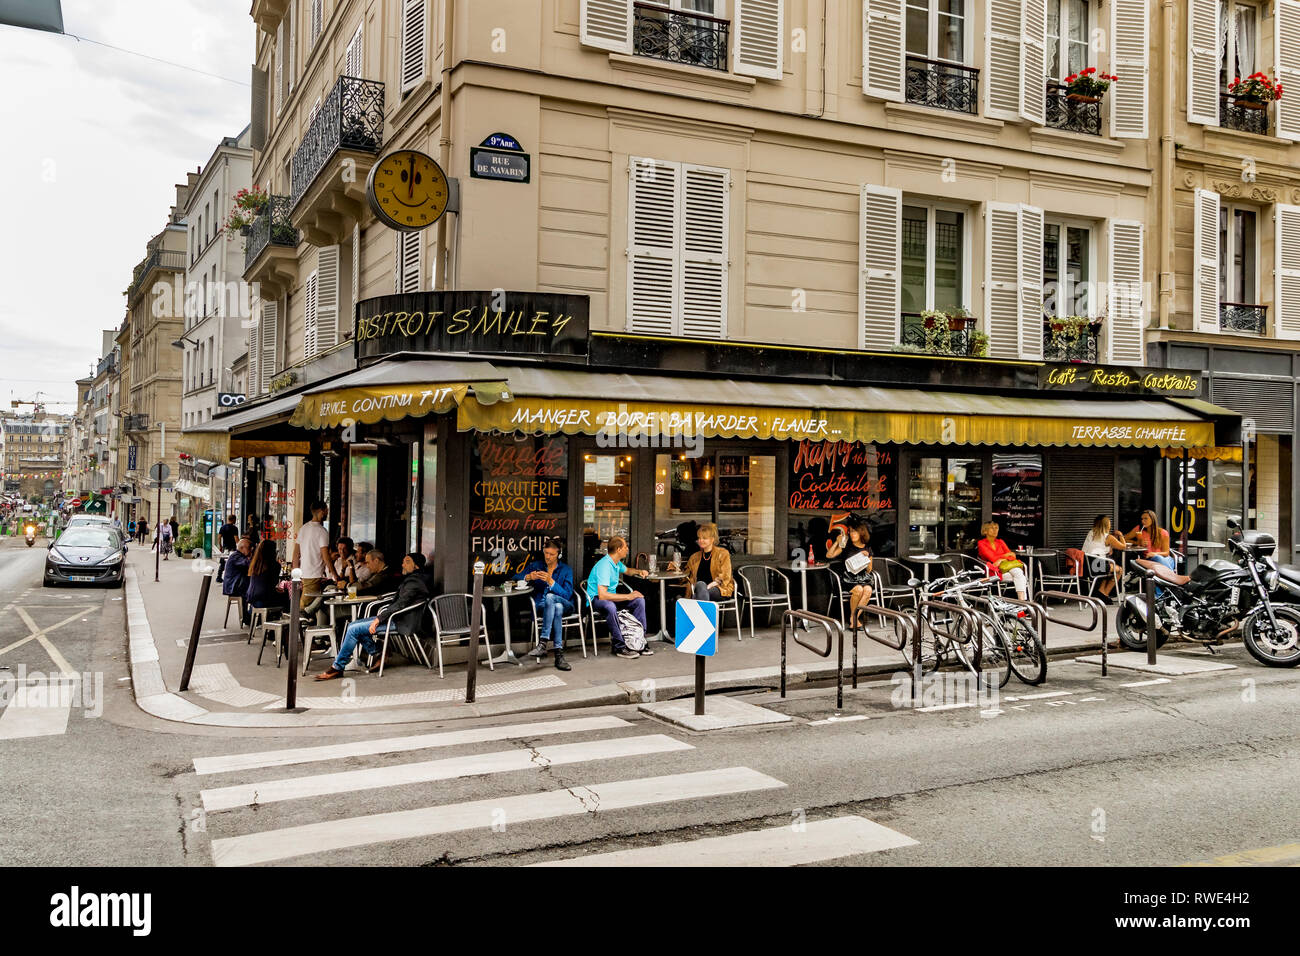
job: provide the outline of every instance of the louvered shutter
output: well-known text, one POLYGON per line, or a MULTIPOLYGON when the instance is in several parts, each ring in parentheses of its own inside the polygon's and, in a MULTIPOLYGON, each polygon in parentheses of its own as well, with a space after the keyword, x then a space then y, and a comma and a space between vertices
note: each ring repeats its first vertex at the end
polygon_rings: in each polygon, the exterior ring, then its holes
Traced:
POLYGON ((628 54, 632 53, 633 18, 632 11, 633 7, 632 0, 582 0, 580 10, 580 37, 583 44, 602 49, 628 54))
POLYGON ((1219 327, 1219 276, 1220 196, 1211 190, 1197 189, 1195 193, 1194 212, 1194 263, 1193 284, 1194 300, 1193 313, 1195 329, 1199 331, 1217 331, 1219 327))
POLYGON ((319 286, 318 271, 313 271, 308 277, 305 285, 304 304, 304 352, 307 359, 314 358, 319 351, 318 324, 318 292, 319 286))
POLYGON ((407 233, 399 233, 399 280, 398 291, 402 293, 412 293, 420 291, 422 248, 422 234, 417 231, 407 233))
POLYGON ((287 81, 289 93, 293 91, 295 84, 295 56, 296 50, 295 3, 290 3, 287 15, 288 26, 287 35, 287 47, 286 51, 287 61, 287 81))
POLYGON ((310 26, 311 32, 311 44, 314 45, 318 39, 322 30, 323 12, 323 0, 311 0, 311 22, 310 26))
POLYGON ((248 376, 247 393, 250 398, 261 394, 260 367, 260 331, 262 306, 259 302, 254 309, 254 318, 250 325, 248 343, 248 376))
POLYGON ((1275 105, 1277 136, 1286 140, 1300 141, 1300 103, 1297 99, 1295 91, 1300 90, 1300 4, 1289 0, 1277 0, 1274 21, 1274 46, 1277 78, 1284 88, 1284 95, 1275 105), (1285 92, 1289 86, 1293 92, 1285 92))
POLYGON ((325 352, 335 347, 339 340, 340 262, 341 248, 338 244, 319 248, 318 255, 316 301, 316 319, 317 353, 325 352))
POLYGON ((1021 79, 1020 86, 1021 97, 1020 116, 1036 125, 1044 125, 1046 121, 1046 0, 1024 0, 1022 11, 1021 79))
POLYGON ((277 362, 277 350, 279 335, 279 321, 278 302, 264 302, 262 306, 260 353, 259 361, 260 369, 260 392, 269 391, 270 382, 278 369, 277 362))
POLYGON ((1043 292, 1044 210, 1023 204, 1020 208, 1019 303, 1019 358, 1041 361, 1042 356, 1043 292))
POLYGON ((985 209, 986 247, 988 260, 985 304, 990 356, 998 358, 1019 358, 1021 341, 1020 300, 1021 255, 1020 228, 1020 205, 989 201, 985 209))
POLYGON ((1023 0, 988 0, 987 7, 986 49, 984 85, 986 115, 1003 120, 1018 120, 1020 116, 1021 92, 1021 57, 1023 0))
POLYGON ((868 95, 891 101, 900 102, 904 100, 905 49, 904 0, 863 0, 863 90, 868 95))
MULTIPOLYGON (((1219 122, 1219 0, 1188 0, 1188 55, 1186 65, 1188 83, 1187 102, 1187 122, 1217 126, 1219 122)), ((1123 74, 1117 70, 1121 83, 1127 82, 1123 74)), ((1119 13, 1117 6, 1114 16, 1119 13)))
POLYGON ((307 123, 307 127, 309 130, 320 109, 321 105, 321 99, 319 96, 313 104, 309 112, 307 123))
POLYGON ((728 170, 688 165, 682 167, 681 238, 680 277, 677 282, 680 293, 681 335, 722 338, 726 332, 728 269, 728 204, 730 175, 728 170))
POLYGON ((631 162, 629 196, 629 226, 628 331, 670 335, 674 331, 675 283, 678 259, 677 226, 679 164, 634 157, 631 162))
POLYGON ((901 217, 902 193, 899 189, 868 184, 862 186, 860 202, 860 305, 860 348, 892 350, 899 341, 901 253, 901 217))
POLYGON ((1111 220, 1109 224, 1109 271, 1110 277, 1107 324, 1110 362, 1133 365, 1145 365, 1143 336, 1144 308, 1143 296, 1144 228, 1142 222, 1125 220, 1111 220))
POLYGON ((404 0, 402 27, 401 90, 404 95, 423 81, 425 70, 427 27, 426 0, 404 0))
POLYGON ((1275 208, 1275 307, 1274 334, 1278 339, 1300 339, 1300 206, 1278 204, 1275 208))
POLYGON ((733 39, 733 69, 736 73, 769 79, 780 80, 783 76, 783 57, 784 41, 783 10, 784 0, 734 0, 733 39))
POLYGON ((363 60, 363 27, 359 25, 348 45, 345 56, 345 71, 346 75, 358 78, 362 76, 364 67, 363 60))
POLYGON ((359 224, 354 224, 352 246, 351 301, 352 307, 348 319, 350 329, 355 313, 355 306, 360 300, 360 273, 362 232, 359 224))
MULTIPOLYGON (((1111 85, 1106 95, 1110 102, 1112 136, 1119 138, 1148 138, 1148 102, 1151 91, 1148 86, 1149 66, 1148 32, 1149 26, 1149 0, 1111 0, 1112 71, 1121 79, 1111 85)), ((1217 124, 1217 97, 1214 101, 1213 113, 1217 124)), ((1217 89, 1217 64, 1214 81, 1217 89)))
POLYGON ((250 126, 250 145, 252 149, 260 151, 264 149, 267 135, 268 83, 268 76, 266 71, 253 66, 252 70, 250 126))
POLYGON ((274 78, 275 82, 274 103, 277 117, 281 110, 283 102, 284 55, 285 47, 285 25, 282 20, 277 27, 276 37, 274 78))

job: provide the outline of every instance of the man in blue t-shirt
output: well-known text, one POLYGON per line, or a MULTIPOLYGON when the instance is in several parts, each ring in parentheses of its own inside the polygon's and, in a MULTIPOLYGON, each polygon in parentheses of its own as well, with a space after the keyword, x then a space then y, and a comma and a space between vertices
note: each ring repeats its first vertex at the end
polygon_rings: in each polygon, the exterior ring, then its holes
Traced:
POLYGON ((619 604, 626 604, 627 608, 637 619, 643 628, 647 628, 644 597, 640 592, 618 593, 616 589, 624 573, 643 576, 646 572, 627 568, 623 562, 629 551, 627 542, 619 536, 612 536, 606 544, 607 555, 596 563, 587 582, 587 593, 594 609, 605 613, 611 634, 612 650, 617 656, 627 659, 633 659, 654 654, 648 642, 645 649, 639 652, 630 650, 624 642, 618 619, 619 604))
POLYGON ((571 569, 559 560, 561 549, 559 540, 549 539, 543 545, 541 561, 533 560, 513 579, 531 584, 533 591, 533 600, 539 619, 539 643, 535 652, 540 658, 546 655, 548 638, 554 647, 556 669, 567 671, 572 669, 565 659, 563 648, 563 618, 574 611, 574 589, 571 569))

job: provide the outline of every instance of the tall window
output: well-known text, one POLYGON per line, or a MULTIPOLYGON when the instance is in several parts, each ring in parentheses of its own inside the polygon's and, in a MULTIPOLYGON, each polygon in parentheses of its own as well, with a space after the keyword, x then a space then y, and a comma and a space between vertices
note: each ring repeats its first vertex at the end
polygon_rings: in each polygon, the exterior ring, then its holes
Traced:
POLYGON ((1258 11, 1255 6, 1235 0, 1220 0, 1220 33, 1218 42, 1220 67, 1220 85, 1224 90, 1234 79, 1248 76, 1258 70, 1257 44, 1258 30, 1258 11))
POLYGON ((1090 303, 1088 293, 1092 260, 1091 229, 1050 221, 1044 227, 1043 273, 1044 285, 1044 312, 1050 316, 1090 315, 1090 303))
POLYGON ((917 313, 928 309, 953 310, 966 304, 965 217, 961 211, 927 206, 903 205, 902 210, 902 273, 901 294, 902 312, 917 313))
POLYGON ((1255 210, 1220 204, 1219 269, 1219 297, 1221 303, 1257 304, 1257 214, 1255 210))
POLYGON ((1088 66, 1088 47, 1090 23, 1090 0, 1047 0, 1047 67, 1050 78, 1061 79, 1088 66))
POLYGON ((966 0, 907 0, 906 15, 906 52, 914 56, 963 63, 966 55, 965 45, 966 0))

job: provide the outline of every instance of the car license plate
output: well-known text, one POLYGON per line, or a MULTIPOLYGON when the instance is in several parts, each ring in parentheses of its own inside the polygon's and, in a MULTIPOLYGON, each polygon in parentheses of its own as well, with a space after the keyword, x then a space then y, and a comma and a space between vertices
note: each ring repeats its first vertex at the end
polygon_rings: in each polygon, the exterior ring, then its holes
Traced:
POLYGON ((95 580, 94 576, 88 575, 69 575, 68 580, 72 582, 92 582, 95 580))

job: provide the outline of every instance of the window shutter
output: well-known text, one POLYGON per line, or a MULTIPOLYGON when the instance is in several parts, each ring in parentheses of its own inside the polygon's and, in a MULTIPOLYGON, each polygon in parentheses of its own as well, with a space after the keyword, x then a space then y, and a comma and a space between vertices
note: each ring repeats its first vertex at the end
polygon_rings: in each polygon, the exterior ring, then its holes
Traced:
MULTIPOLYGON (((1277 78, 1284 88, 1300 89, 1296 84, 1300 82, 1300 4, 1289 0, 1277 0, 1275 7, 1274 28, 1274 46, 1277 78)), ((1283 96, 1275 105, 1277 137, 1293 141, 1300 141, 1300 105, 1293 92, 1283 96)))
POLYGON ((1021 99, 1020 116, 1036 125, 1044 125, 1046 121, 1046 0, 1024 0, 1022 17, 1023 37, 1021 48, 1021 78, 1020 87, 1021 99))
POLYGON ((728 251, 728 202, 730 183, 730 170, 687 165, 682 166, 682 211, 681 270, 677 281, 680 295, 681 335, 720 338, 725 334, 727 319, 728 251))
POLYGON ((252 97, 250 117, 250 145, 252 149, 260 151, 265 147, 267 132, 268 76, 266 71, 253 66, 252 71, 252 97))
POLYGON ((396 247, 396 276, 395 291, 400 294, 420 291, 421 263, 421 234, 417 232, 398 232, 396 247))
POLYGON ((988 116, 1005 120, 1018 120, 1020 116, 1021 92, 1021 57, 1023 0, 988 0, 986 35, 985 111, 988 116))
MULTIPOLYGON (((360 279, 361 245, 362 237, 360 224, 354 224, 352 246, 352 286, 351 290, 352 312, 355 313, 355 306, 360 300, 360 279)), ((349 327, 351 327, 353 315, 349 315, 349 327)))
POLYGON ((320 109, 321 105, 321 98, 318 96, 310 110, 307 122, 307 127, 309 130, 320 109))
POLYGON ((628 54, 632 53, 632 0, 582 0, 580 10, 580 37, 583 44, 602 49, 628 54))
MULTIPOLYGON (((1109 88, 1107 96, 1110 101, 1112 135, 1118 138, 1148 138, 1149 61, 1148 41, 1149 7, 1148 0, 1111 0, 1112 71, 1121 78, 1109 88)), ((1217 82, 1217 55, 1214 60, 1212 85, 1217 93, 1212 98, 1213 123, 1218 123, 1217 82)))
MULTIPOLYGON (((1187 122, 1217 126, 1219 122, 1218 82, 1219 66, 1219 0, 1188 0, 1188 37, 1189 47, 1186 67, 1188 80, 1187 107, 1187 122)), ((1119 85, 1128 82, 1125 76, 1117 70, 1121 78, 1119 85)), ((1116 5, 1112 16, 1117 17, 1120 9, 1116 5)))
POLYGON ((401 81, 401 93, 405 94, 418 85, 424 78, 425 67, 427 27, 425 0, 404 0, 402 35, 401 81))
POLYGON ((323 0, 312 0, 311 5, 311 44, 314 46, 318 39, 322 30, 323 12, 323 0))
POLYGON ((295 55, 296 39, 294 3, 290 3, 287 15, 288 24, 287 37, 287 77, 288 91, 292 92, 295 85, 295 55))
POLYGON ((733 69, 736 73, 781 81, 783 75, 783 59, 784 39, 783 12, 784 0, 734 0, 733 39, 733 69))
POLYGON ((863 7, 864 24, 863 35, 863 88, 865 94, 890 101, 900 102, 904 101, 904 40, 904 0, 864 0, 863 7))
POLYGON ((345 71, 346 75, 360 78, 363 73, 363 27, 359 25, 347 48, 345 58, 345 71))
POLYGON ((1025 359, 1042 360, 1044 211, 1037 207, 1022 204, 1020 208, 1019 303, 1019 357, 1025 359))
POLYGON ((670 335, 674 329, 675 281, 678 257, 677 228, 677 198, 680 169, 678 164, 633 157, 630 168, 629 225, 628 331, 670 335))
POLYGON ((260 364, 259 358, 260 352, 260 327, 262 307, 260 303, 254 309, 254 317, 250 325, 248 341, 248 372, 247 393, 251 398, 261 393, 259 372, 260 364))
POLYGON ((339 340, 339 304, 340 258, 341 248, 338 244, 319 248, 318 252, 317 283, 315 295, 317 354, 327 351, 335 347, 339 340))
POLYGON ((1143 336, 1144 312, 1143 292, 1144 232, 1143 222, 1128 220, 1111 220, 1109 224, 1109 271, 1110 279, 1107 321, 1110 362, 1132 365, 1145 365, 1143 336))
POLYGON ((1274 335, 1281 339, 1300 339, 1300 206, 1278 204, 1275 208, 1275 271, 1275 308, 1274 335))
POLYGON ((1194 266, 1193 284, 1194 298, 1193 314, 1195 329, 1199 331, 1219 331, 1219 260, 1220 196, 1211 190, 1197 189, 1195 193, 1194 266))
POLYGON ((860 343, 861 348, 892 350, 898 342, 900 297, 901 217, 902 193, 900 189, 866 184, 862 186, 860 204, 860 279, 859 283, 860 343))
POLYGON ((305 317, 304 322, 304 354, 307 359, 312 359, 319 351, 318 330, 318 292, 319 288, 318 271, 313 271, 308 277, 305 285, 304 304, 305 317))
POLYGON ((275 54, 275 91, 274 98, 275 110, 277 117, 281 110, 283 102, 283 89, 285 37, 285 26, 283 21, 277 26, 275 54))
POLYGON ((1021 255, 1020 224, 1020 205, 990 201, 985 208, 986 245, 988 260, 988 279, 985 296, 986 326, 989 336, 989 355, 998 358, 1019 358, 1021 340, 1020 299, 1021 255))
POLYGON ((277 369, 277 347, 279 335, 278 302, 264 302, 262 306, 260 353, 259 359, 260 373, 259 391, 263 393, 269 390, 270 382, 277 369))

